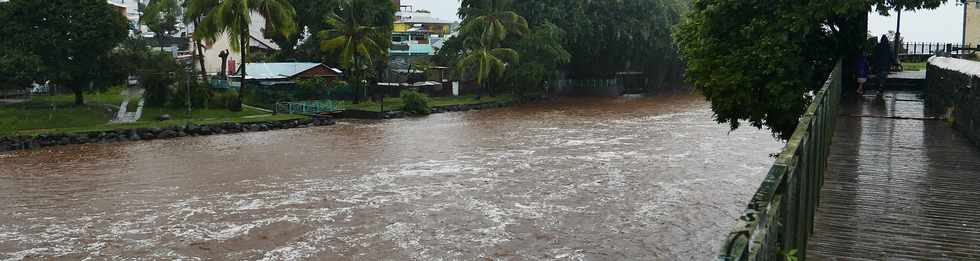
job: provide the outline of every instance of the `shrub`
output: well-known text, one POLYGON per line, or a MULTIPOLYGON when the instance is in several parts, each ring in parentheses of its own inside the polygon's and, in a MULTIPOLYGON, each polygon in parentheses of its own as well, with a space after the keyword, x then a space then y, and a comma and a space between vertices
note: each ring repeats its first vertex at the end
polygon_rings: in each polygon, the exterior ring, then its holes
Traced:
POLYGON ((328 93, 328 85, 325 78, 316 77, 297 81, 297 89, 293 98, 296 100, 318 100, 325 99, 328 93))
POLYGON ((233 109, 232 106, 234 106, 237 98, 237 92, 233 91, 225 91, 223 92, 215 92, 210 99, 208 106, 213 109, 233 109))
POLYGON ((427 115, 431 113, 431 109, 429 105, 430 100, 428 96, 415 90, 403 90, 400 95, 404 103, 404 107, 403 110, 410 113, 422 115, 427 115))
MULTIPOLYGON (((208 89, 208 85, 200 82, 193 82, 191 86, 191 104, 193 108, 205 108, 209 102, 210 96, 208 89)), ((173 108, 187 108, 187 83, 185 82, 181 84, 174 90, 173 97, 170 101, 170 106, 173 108)))

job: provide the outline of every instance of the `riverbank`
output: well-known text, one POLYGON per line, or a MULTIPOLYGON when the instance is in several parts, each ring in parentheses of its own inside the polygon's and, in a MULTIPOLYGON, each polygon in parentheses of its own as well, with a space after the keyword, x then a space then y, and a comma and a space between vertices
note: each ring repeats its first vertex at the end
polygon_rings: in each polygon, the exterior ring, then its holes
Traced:
MULTIPOLYGON (((90 126, 24 130, 12 132, 0 132, 0 152, 66 145, 164 139, 264 131, 334 125, 337 119, 392 119, 416 116, 399 110, 386 110, 381 113, 380 108, 374 111, 363 109, 348 109, 334 114, 312 117, 285 114, 269 115, 259 110, 246 108, 243 112, 244 116, 232 115, 234 112, 208 110, 197 110, 195 114, 216 116, 216 118, 203 118, 192 115, 165 121, 148 120, 129 124, 101 124, 90 126), (239 117, 217 117, 222 115, 239 117)), ((432 109, 433 114, 508 107, 519 103, 511 95, 476 100, 468 97, 458 97, 451 99, 436 100, 432 109)), ((98 114, 97 109, 88 108, 68 115, 76 114, 87 115, 98 114)), ((83 120, 95 122, 92 118, 100 119, 96 117, 79 117, 83 120)), ((160 113, 151 113, 147 115, 156 118, 160 113)), ((384 104, 398 105, 396 100, 384 104)), ((533 98, 525 101, 535 101, 541 98, 533 98)))

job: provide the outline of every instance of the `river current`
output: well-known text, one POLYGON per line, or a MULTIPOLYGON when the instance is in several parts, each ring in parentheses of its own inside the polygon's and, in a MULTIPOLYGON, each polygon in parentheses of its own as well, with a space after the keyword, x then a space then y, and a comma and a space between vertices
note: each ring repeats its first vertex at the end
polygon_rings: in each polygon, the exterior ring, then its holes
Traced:
POLYGON ((733 132, 716 122, 704 98, 692 95, 667 95, 649 98, 571 98, 506 108, 385 121, 342 121, 338 126, 152 141, 58 147, 0 154, 0 259, 89 259, 366 260, 708 260, 716 255, 721 240, 761 180, 782 144, 765 131, 745 128, 733 132))

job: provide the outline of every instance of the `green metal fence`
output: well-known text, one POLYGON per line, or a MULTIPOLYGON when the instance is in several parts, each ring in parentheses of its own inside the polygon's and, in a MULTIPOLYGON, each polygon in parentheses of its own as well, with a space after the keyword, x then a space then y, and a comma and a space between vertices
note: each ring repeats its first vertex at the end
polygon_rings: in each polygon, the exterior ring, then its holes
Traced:
POLYGON ((276 112, 282 113, 308 115, 313 115, 328 112, 335 112, 341 110, 343 106, 342 102, 327 100, 321 100, 317 101, 287 102, 281 102, 276 104, 276 112))
POLYGON ((824 86, 814 97, 813 102, 807 109, 796 131, 783 150, 735 227, 725 239, 718 260, 786 260, 788 256, 794 256, 803 261, 806 257, 807 242, 813 230, 813 219, 826 167, 837 114, 839 110, 842 85, 842 67, 839 62, 824 86))

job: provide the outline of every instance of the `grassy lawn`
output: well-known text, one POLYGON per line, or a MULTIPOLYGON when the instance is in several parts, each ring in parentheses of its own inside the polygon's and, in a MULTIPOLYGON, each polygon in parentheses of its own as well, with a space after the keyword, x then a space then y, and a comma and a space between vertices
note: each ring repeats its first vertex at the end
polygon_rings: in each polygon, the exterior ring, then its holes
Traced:
POLYGON ((115 114, 105 104, 119 105, 123 99, 120 93, 122 89, 115 89, 103 93, 86 95, 87 105, 79 106, 73 105, 74 97, 70 95, 46 96, 37 96, 30 102, 6 105, 0 105, 0 136, 25 135, 32 135, 46 133, 66 133, 138 128, 158 128, 181 125, 189 123, 200 124, 211 124, 229 122, 243 123, 248 122, 301 119, 305 116, 293 115, 272 115, 261 111, 246 109, 241 112, 233 112, 222 109, 195 109, 192 114, 188 115, 185 109, 155 108, 145 108, 142 117, 138 122, 129 124, 108 124, 115 114), (157 121, 158 116, 169 113, 173 120, 163 121, 157 121))
MULTIPOLYGON (((460 105, 475 104, 493 102, 506 102, 513 101, 514 97, 511 95, 502 95, 494 97, 483 96, 480 100, 476 100, 474 96, 442 97, 432 97, 429 105, 432 107, 455 105, 460 105)), ((351 109, 378 112, 380 112, 380 107, 379 103, 367 101, 369 102, 362 102, 359 104, 345 104, 346 109, 351 109)), ((401 110, 404 106, 404 102, 399 98, 384 98, 384 111, 394 111, 401 110)))
POLYGON ((912 63, 902 62, 902 65, 905 71, 919 71, 926 70, 926 66, 927 67, 925 62, 919 63, 912 63))

